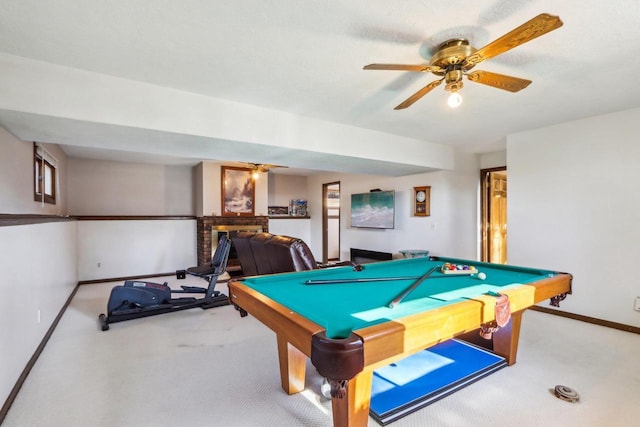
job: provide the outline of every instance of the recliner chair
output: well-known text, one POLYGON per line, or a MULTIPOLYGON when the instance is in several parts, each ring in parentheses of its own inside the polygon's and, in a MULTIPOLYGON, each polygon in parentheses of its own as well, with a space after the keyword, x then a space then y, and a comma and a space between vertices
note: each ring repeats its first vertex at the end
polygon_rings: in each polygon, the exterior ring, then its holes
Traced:
MULTIPOLYGON (((257 272, 258 275, 270 274, 273 273, 267 250, 266 244, 273 236, 272 234, 264 232, 259 232, 250 237, 249 241, 257 272)), ((242 263, 242 259, 240 259, 241 265, 242 263)))
POLYGON ((235 234, 232 238, 232 243, 235 249, 237 257, 242 269, 242 276, 252 276, 259 275, 253 254, 250 241, 255 232, 250 232, 242 231, 235 234))
POLYGON ((264 245, 271 268, 271 273, 311 270, 320 268, 309 248, 303 240, 288 236, 276 235, 265 241, 264 245))
POLYGON ((317 269, 323 266, 316 261, 310 249, 302 239, 281 235, 276 235, 266 232, 238 232, 232 239, 244 276, 260 275, 317 269))

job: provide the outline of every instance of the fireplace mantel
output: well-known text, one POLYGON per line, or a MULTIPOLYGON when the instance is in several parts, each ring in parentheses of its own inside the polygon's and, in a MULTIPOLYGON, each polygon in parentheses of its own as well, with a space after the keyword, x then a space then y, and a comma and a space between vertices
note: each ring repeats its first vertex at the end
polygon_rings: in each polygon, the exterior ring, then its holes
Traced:
POLYGON ((209 264, 212 256, 211 249, 211 231, 213 226, 225 226, 236 227, 245 225, 249 226, 260 225, 263 231, 268 232, 269 216, 238 217, 224 216, 206 216, 204 217, 197 217, 197 247, 198 265, 200 266, 209 264))

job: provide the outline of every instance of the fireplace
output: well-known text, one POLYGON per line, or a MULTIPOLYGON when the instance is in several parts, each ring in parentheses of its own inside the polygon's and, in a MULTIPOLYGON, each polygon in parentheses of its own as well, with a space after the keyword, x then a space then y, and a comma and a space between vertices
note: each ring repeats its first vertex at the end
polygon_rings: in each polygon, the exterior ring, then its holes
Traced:
MULTIPOLYGON (((213 253, 214 252, 221 233, 225 233, 231 238, 233 234, 239 231, 261 231, 268 232, 268 216, 240 217, 207 216, 209 217, 197 217, 197 246, 198 266, 209 264, 213 253)), ((230 272, 238 269, 239 267, 233 247, 229 255, 228 268, 230 272)))

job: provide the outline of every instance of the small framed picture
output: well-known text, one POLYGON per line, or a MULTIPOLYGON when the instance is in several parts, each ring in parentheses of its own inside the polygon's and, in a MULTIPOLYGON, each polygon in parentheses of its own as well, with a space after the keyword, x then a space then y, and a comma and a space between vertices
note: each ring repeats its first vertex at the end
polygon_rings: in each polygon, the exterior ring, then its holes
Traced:
POLYGON ((288 216, 289 214, 289 207, 287 206, 268 206, 268 215, 271 216, 288 216))

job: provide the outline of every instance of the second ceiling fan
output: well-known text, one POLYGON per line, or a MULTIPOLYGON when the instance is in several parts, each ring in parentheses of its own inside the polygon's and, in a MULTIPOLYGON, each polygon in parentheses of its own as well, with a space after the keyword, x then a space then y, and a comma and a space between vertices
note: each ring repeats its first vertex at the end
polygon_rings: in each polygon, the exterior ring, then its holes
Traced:
POLYGON ((272 169, 277 168, 287 168, 287 166, 278 165, 272 164, 268 164, 252 163, 250 162, 246 164, 248 164, 250 168, 253 172, 259 172, 264 173, 268 172, 272 169))
POLYGON ((427 65, 391 64, 371 64, 364 67, 365 70, 393 70, 423 72, 429 72, 442 78, 431 82, 397 106, 396 110, 407 108, 445 81, 445 90, 451 92, 448 103, 452 107, 457 107, 461 102, 461 98, 458 92, 463 86, 462 77, 466 76, 468 80, 512 92, 516 92, 525 88, 530 84, 530 80, 484 71, 469 71, 481 62, 496 56, 558 28, 564 25, 559 17, 544 13, 537 16, 494 41, 479 49, 475 49, 466 39, 450 39, 441 44, 427 65))

